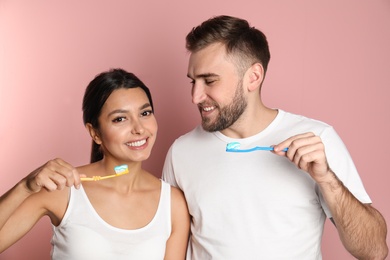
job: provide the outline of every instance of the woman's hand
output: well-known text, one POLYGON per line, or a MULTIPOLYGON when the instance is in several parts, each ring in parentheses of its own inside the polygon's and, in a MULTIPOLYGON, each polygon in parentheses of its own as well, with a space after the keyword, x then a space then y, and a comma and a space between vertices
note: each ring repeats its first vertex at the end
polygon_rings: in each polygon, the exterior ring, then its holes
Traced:
POLYGON ((62 190, 65 186, 70 187, 73 185, 77 188, 79 188, 81 182, 79 173, 73 166, 61 159, 57 158, 49 161, 29 174, 29 175, 25 177, 25 180, 27 188, 30 193, 37 193, 43 188, 49 191, 62 190))

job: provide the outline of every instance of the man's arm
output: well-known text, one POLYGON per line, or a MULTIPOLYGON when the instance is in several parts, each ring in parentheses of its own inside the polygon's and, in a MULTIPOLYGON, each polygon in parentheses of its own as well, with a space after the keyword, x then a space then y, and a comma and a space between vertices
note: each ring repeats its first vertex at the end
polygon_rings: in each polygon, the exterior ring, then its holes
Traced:
POLYGON ((317 183, 333 217, 334 222, 336 226, 341 240, 346 249, 354 256, 359 259, 385 259, 388 253, 388 248, 386 243, 387 227, 384 219, 378 211, 369 205, 363 204, 358 200, 352 194, 329 168, 325 153, 324 145, 321 138, 311 133, 306 133, 291 137, 274 147, 274 153, 285 156, 295 164, 299 168, 307 172, 317 183), (285 147, 289 147, 287 152, 282 151, 285 147))
POLYGON ((386 239, 387 229, 385 221, 381 214, 369 204, 363 204, 355 198, 347 188, 343 184, 332 171, 329 171, 327 178, 320 183, 318 183, 325 200, 331 212, 333 221, 337 228, 341 240, 346 249, 354 256, 359 259, 385 259, 388 253, 388 249, 386 243, 386 239))

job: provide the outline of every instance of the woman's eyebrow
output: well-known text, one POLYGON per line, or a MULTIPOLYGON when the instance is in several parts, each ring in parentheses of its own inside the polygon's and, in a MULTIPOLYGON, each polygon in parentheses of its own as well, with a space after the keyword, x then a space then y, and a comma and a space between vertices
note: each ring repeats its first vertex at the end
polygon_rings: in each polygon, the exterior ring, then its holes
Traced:
POLYGON ((114 114, 123 113, 127 113, 128 111, 129 110, 121 109, 117 109, 112 111, 107 115, 110 116, 114 114))
POLYGON ((151 107, 150 103, 146 103, 140 107, 140 109, 144 109, 150 107, 151 107))
MULTIPOLYGON (((130 110, 122 109, 116 109, 112 111, 107 115, 110 116, 114 114, 124 113, 128 113, 129 111, 130 110)), ((143 104, 141 107, 140 105, 140 110, 150 107, 151 107, 150 103, 147 103, 143 104)))

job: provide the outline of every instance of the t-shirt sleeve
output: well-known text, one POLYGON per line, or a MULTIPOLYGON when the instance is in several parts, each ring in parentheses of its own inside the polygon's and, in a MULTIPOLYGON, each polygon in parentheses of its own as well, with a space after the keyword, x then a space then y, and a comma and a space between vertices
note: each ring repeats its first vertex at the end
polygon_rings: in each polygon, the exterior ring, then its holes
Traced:
MULTIPOLYGON (((339 136, 336 132, 333 127, 327 127, 320 135, 320 136, 325 146, 325 151, 327 158, 329 166, 336 175, 343 183, 348 190, 361 202, 366 204, 372 202, 370 198, 365 189, 361 179, 354 163, 345 145, 339 136)), ((321 194, 320 193, 320 198, 322 206, 328 218, 332 217, 330 212, 321 194)))
POLYGON ((170 184, 175 187, 178 187, 174 173, 173 162, 173 155, 172 157, 173 149, 173 144, 168 151, 166 156, 164 166, 163 165, 162 179, 170 184))

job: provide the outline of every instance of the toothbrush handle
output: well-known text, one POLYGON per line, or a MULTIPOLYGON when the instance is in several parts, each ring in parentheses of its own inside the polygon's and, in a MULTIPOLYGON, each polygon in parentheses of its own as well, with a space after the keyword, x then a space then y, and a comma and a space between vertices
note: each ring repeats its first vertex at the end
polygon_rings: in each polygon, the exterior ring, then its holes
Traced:
POLYGON ((275 148, 271 147, 265 147, 261 146, 257 146, 252 149, 254 150, 258 150, 267 151, 271 151, 275 148))
MULTIPOLYGON (((272 147, 265 147, 261 146, 257 146, 252 149, 254 150, 259 150, 268 151, 272 151, 275 149, 272 147)), ((289 148, 284 148, 282 151, 286 152, 288 149, 289 148)))
MULTIPOLYGON (((257 146, 252 148, 246 149, 234 149, 236 148, 231 149, 227 148, 226 151, 227 152, 245 153, 252 152, 257 150, 268 151, 273 151, 274 149, 273 147, 269 147, 257 146)), ((281 151, 287 152, 288 148, 286 148, 281 151)))

